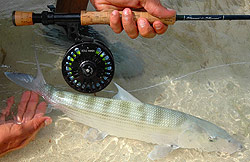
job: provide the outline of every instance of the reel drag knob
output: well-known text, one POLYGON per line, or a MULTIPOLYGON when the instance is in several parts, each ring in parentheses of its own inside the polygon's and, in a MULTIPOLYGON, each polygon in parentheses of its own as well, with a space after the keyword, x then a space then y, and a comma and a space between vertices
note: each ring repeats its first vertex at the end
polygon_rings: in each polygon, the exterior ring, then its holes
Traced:
POLYGON ((66 53, 62 62, 62 73, 66 82, 67 82, 69 86, 76 90, 80 92, 87 93, 94 93, 100 91, 109 85, 114 75, 114 69, 115 71, 113 56, 109 49, 100 42, 95 40, 91 42, 82 42, 75 44, 68 49, 66 53))

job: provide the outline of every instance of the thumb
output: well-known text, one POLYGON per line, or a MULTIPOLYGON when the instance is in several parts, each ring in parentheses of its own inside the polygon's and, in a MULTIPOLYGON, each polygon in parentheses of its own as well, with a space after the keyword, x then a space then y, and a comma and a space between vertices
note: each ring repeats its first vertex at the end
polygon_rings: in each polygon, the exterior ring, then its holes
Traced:
POLYGON ((31 120, 23 124, 23 131, 26 132, 32 133, 38 131, 43 127, 46 125, 47 125, 51 124, 52 120, 50 117, 46 117, 47 116, 43 117, 38 117, 34 118, 31 120))
POLYGON ((144 4, 142 1, 142 5, 148 13, 159 18, 168 18, 172 17, 176 15, 176 11, 172 9, 168 9, 162 6, 162 5, 159 0, 144 0, 144 4))

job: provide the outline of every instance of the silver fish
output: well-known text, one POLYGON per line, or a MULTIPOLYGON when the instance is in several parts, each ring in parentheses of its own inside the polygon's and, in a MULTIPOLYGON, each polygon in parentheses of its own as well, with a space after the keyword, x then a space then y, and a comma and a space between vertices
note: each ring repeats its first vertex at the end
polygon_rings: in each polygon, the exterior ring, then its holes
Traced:
POLYGON ((225 152, 231 154, 242 149, 243 148, 242 144, 233 138, 223 129, 209 122, 191 115, 182 112, 140 102, 122 88, 118 86, 119 93, 117 94, 130 101, 90 96, 62 91, 55 88, 46 83, 41 72, 38 61, 37 62, 37 66, 38 72, 36 78, 32 77, 31 75, 18 73, 5 72, 5 75, 13 82, 23 87, 36 92, 54 107, 61 110, 71 118, 76 121, 96 129, 90 129, 87 133, 86 138, 95 130, 96 132, 96 136, 93 140, 100 140, 109 135, 128 138, 143 141, 157 145, 148 156, 150 159, 154 160, 159 159, 164 157, 173 150, 179 148, 194 148, 206 151, 214 151, 225 152))

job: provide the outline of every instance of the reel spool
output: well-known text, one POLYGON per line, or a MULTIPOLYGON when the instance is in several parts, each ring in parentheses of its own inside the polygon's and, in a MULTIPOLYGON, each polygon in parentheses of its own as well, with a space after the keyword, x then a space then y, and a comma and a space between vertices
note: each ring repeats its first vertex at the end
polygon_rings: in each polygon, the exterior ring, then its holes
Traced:
POLYGON ((65 80, 69 86, 76 90, 80 92, 87 93, 94 93, 100 91, 109 85, 114 75, 115 68, 114 63, 113 56, 110 50, 103 44, 96 40, 91 41, 81 41, 73 45, 67 50, 62 63, 62 73, 65 80))

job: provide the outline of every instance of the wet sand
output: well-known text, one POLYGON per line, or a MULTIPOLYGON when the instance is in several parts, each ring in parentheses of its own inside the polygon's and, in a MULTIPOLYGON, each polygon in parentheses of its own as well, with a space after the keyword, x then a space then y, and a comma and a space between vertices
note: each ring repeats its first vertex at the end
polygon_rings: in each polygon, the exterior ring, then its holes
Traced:
MULTIPOLYGON (((224 129, 244 144, 245 149, 232 155, 214 152, 209 153, 193 149, 179 149, 174 151, 165 158, 158 161, 196 161, 223 161, 227 162, 236 161, 250 162, 250 88, 250 71, 250 35, 248 31, 250 26, 250 21, 222 21, 218 22, 176 22, 175 26, 170 26, 166 34, 150 39, 138 38, 132 41, 124 32, 118 35, 114 34, 108 26, 93 26, 112 43, 119 42, 135 49, 144 65, 143 73, 135 77, 127 79, 123 78, 115 78, 115 81, 143 102, 154 104, 188 113, 212 122, 224 129), (163 83, 158 86, 152 85, 163 83)), ((55 2, 46 0, 41 1, 37 0, 25 6, 26 1, 4 1, 1 11, 0 28, 0 62, 7 66, 0 66, 0 107, 4 107, 6 98, 14 94, 17 101, 24 90, 11 82, 3 75, 3 71, 17 71, 35 75, 36 71, 34 52, 36 48, 45 79, 48 83, 67 90, 72 91, 66 84, 61 76, 60 63, 64 54, 70 43, 44 34, 45 28, 41 25, 22 27, 15 27, 11 25, 10 13, 14 10, 30 10, 38 12, 46 9, 46 5, 55 2)), ((73 121, 57 110, 47 115, 52 117, 53 123, 40 131, 36 139, 23 149, 11 153, 3 157, 0 161, 92 161, 150 161, 146 155, 153 149, 154 145, 134 140, 109 136, 102 141, 93 143, 86 141, 83 137, 89 127, 73 121)), ((248 0, 221 1, 211 0, 206 1, 200 0, 164 0, 163 4, 168 7, 176 9, 179 14, 250 14, 250 5, 248 0)), ((98 96, 109 97, 113 94, 102 92, 98 96)), ((106 89, 116 91, 112 84, 106 89)))

